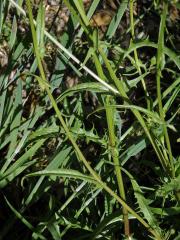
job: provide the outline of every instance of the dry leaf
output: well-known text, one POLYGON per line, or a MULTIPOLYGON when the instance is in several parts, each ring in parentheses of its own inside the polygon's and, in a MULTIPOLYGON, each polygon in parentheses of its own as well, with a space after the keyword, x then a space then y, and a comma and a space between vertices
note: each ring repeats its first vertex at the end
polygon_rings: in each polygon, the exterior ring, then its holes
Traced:
POLYGON ((93 15, 92 19, 90 21, 90 26, 96 27, 107 26, 111 21, 114 15, 114 11, 108 10, 101 10, 99 11, 93 15))
POLYGON ((77 76, 73 77, 74 76, 67 76, 65 83, 67 88, 70 88, 78 84, 79 81, 77 76))
POLYGON ((175 5, 171 5, 170 8, 170 17, 173 22, 179 20, 180 18, 179 10, 177 9, 175 5))

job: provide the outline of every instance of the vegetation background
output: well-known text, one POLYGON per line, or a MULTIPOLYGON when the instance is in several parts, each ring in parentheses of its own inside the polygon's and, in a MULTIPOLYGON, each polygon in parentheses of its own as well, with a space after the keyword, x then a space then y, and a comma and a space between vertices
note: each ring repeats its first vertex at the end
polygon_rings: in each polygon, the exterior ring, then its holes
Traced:
POLYGON ((139 1, 115 0, 50 0, 0 0, 0 200, 0 240, 13 239, 93 240, 148 239, 178 240, 180 235, 179 231, 180 221, 180 182, 179 129, 180 77, 179 73, 180 31, 180 4, 175 0, 143 0, 139 1))

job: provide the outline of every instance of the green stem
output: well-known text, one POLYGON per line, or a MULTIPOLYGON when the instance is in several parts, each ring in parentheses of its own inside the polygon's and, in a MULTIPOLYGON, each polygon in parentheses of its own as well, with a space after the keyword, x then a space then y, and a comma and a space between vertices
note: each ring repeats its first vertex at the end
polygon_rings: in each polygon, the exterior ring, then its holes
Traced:
POLYGON ((83 162, 87 169, 94 178, 102 187, 107 192, 120 203, 123 207, 127 209, 127 211, 137 218, 137 220, 141 222, 149 231, 152 235, 156 237, 157 240, 161 240, 162 239, 160 235, 141 217, 132 209, 128 206, 124 200, 119 197, 116 193, 112 191, 112 189, 107 186, 101 179, 99 175, 93 170, 88 162, 85 158, 78 146, 66 124, 58 107, 52 95, 48 85, 44 83, 46 83, 46 79, 45 75, 41 61, 40 55, 39 55, 37 42, 35 29, 34 25, 33 20, 32 10, 30 0, 26 0, 26 5, 27 5, 30 22, 30 24, 32 35, 34 47, 35 55, 36 56, 38 65, 42 80, 43 80, 44 84, 44 88, 46 91, 49 97, 53 107, 65 131, 67 136, 71 142, 80 160, 83 162))
MULTIPOLYGON (((107 95, 106 102, 107 106, 105 106, 106 110, 107 121, 108 125, 109 137, 109 143, 111 151, 112 158, 114 163, 116 176, 119 190, 120 195, 123 200, 126 201, 126 198, 124 186, 121 169, 120 167, 119 156, 119 152, 117 148, 117 146, 114 126, 114 108, 111 108, 110 106, 112 97, 108 96, 107 95)), ((128 211, 123 207, 124 228, 124 230, 125 236, 129 238, 130 236, 130 231, 128 215, 128 211)))
MULTIPOLYGON (((112 158, 114 163, 116 176, 119 190, 120 196, 125 202, 126 200, 124 186, 119 161, 119 155, 118 151, 116 147, 116 140, 114 126, 114 121, 113 117, 114 109, 110 108, 110 96, 107 96, 106 101, 105 99, 106 103, 107 106, 105 106, 106 110, 106 115, 108 127, 109 135, 109 146, 110 144, 112 158)), ((129 221, 128 217, 128 213, 127 209, 123 207, 122 209, 123 209, 124 226, 124 230, 125 236, 130 237, 129 221)), ((95 52, 93 55, 93 58, 98 74, 101 78, 102 79, 106 79, 106 78, 103 71, 102 66, 95 52)))
MULTIPOLYGON (((161 73, 163 66, 163 60, 164 54, 163 56, 164 40, 164 34, 166 23, 166 18, 168 7, 168 3, 165 1, 163 1, 163 11, 161 17, 161 21, 159 29, 158 45, 157 54, 157 66, 156 64, 157 72, 156 77, 157 91, 157 95, 159 111, 160 116, 162 121, 165 122, 165 115, 163 109, 162 99, 161 88, 161 73)), ((166 143, 167 148, 168 150, 169 160, 167 159, 169 170, 171 174, 171 177, 175 178, 175 172, 174 168, 172 151, 167 128, 166 124, 163 124, 163 131, 166 143)))
MULTIPOLYGON (((130 12, 130 25, 131 29, 132 41, 134 41, 135 37, 134 21, 133 12, 134 5, 134 1, 132 0, 130 0, 129 4, 130 12)), ((143 77, 141 80, 141 82, 146 96, 147 102, 147 107, 149 111, 150 109, 150 97, 148 92, 147 91, 146 85, 143 77)), ((135 64, 137 69, 139 73, 139 75, 142 75, 142 73, 141 69, 139 65, 139 61, 137 51, 135 48, 134 52, 135 64)))

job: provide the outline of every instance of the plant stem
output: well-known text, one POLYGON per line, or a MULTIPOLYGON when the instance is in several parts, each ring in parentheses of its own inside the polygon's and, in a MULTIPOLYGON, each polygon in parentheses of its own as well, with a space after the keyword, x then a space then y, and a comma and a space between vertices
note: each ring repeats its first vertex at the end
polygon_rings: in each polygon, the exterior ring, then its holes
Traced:
MULTIPOLYGON (((106 102, 107 106, 105 106, 106 110, 107 121, 108 125, 109 137, 109 143, 111 151, 112 158, 114 163, 116 176, 119 190, 120 195, 123 200, 126 201, 126 198, 124 186, 121 169, 120 167, 119 156, 119 152, 117 146, 115 132, 114 126, 115 128, 114 121, 114 108, 111 108, 110 106, 112 97, 108 96, 107 95, 106 102)), ((124 232, 126 237, 130 237, 130 228, 129 224, 128 213, 127 209, 123 207, 123 211, 124 225, 124 232)))
MULTIPOLYGON (((133 12, 134 8, 134 0, 130 0, 129 4, 130 12, 130 25, 131 29, 132 41, 136 40, 135 39, 135 35, 134 22, 133 12)), ((146 85, 143 77, 141 80, 141 82, 146 96, 147 102, 147 107, 149 111, 150 109, 150 97, 146 87, 146 85)), ((142 72, 140 67, 139 62, 137 51, 135 48, 134 53, 134 55, 136 67, 139 73, 139 75, 142 75, 142 72)))
MULTIPOLYGON (((105 105, 107 122, 108 126, 109 136, 109 146, 110 144, 112 158, 114 163, 116 176, 119 190, 120 196, 125 202, 126 200, 125 193, 122 175, 121 172, 119 160, 119 154, 118 150, 116 146, 116 141, 114 125, 114 109, 112 108, 110 108, 110 96, 107 96, 105 100, 106 101, 105 105)), ((128 211, 125 209, 127 208, 122 207, 123 211, 124 225, 124 230, 125 236, 130 237, 130 233, 128 215, 128 211)), ((93 58, 98 74, 102 79, 106 79, 106 78, 103 71, 102 66, 96 54, 97 53, 94 53, 93 58)))
MULTIPOLYGON (((167 1, 163 1, 163 11, 161 15, 161 21, 159 31, 158 43, 157 56, 157 62, 156 66, 157 72, 156 77, 157 91, 157 95, 159 111, 160 117, 163 122, 165 122, 165 115, 163 109, 162 101, 161 88, 161 74, 163 67, 163 62, 164 54, 163 56, 164 40, 164 34, 166 22, 166 17, 168 8, 168 4, 167 1)), ((171 177, 175 178, 175 173, 173 161, 173 157, 171 149, 171 145, 170 142, 167 128, 166 124, 163 124, 163 130, 167 148, 168 150, 169 160, 167 159, 169 170, 171 174, 171 177)))

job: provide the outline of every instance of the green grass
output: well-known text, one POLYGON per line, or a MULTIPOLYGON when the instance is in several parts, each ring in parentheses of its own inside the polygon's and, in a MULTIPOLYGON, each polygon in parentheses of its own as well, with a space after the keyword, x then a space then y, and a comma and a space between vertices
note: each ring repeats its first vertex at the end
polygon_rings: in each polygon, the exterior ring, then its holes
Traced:
MULTIPOLYGON (((179 75, 180 61, 178 54, 179 49, 171 49, 172 44, 166 33, 174 31, 173 46, 176 46, 177 37, 175 31, 177 20, 171 21, 170 8, 179 8, 178 2, 157 1, 143 8, 140 2, 139 19, 136 14, 135 1, 122 1, 106 29, 94 28, 90 27, 90 18, 102 5, 101 1, 93 0, 88 10, 85 9, 82 1, 60 1, 60 9, 67 7, 70 13, 66 28, 60 36, 45 28, 45 17, 47 10, 41 1, 36 5, 29 0, 23 1, 0 1, 0 51, 1 55, 0 84, 0 189, 1 199, 0 218, 1 222, 0 239, 99 239, 178 239, 178 221, 180 194, 180 159, 178 149, 180 79, 179 75), (154 36, 146 32, 145 20, 154 11, 159 18, 157 42, 151 40, 154 36), (67 87, 67 78, 78 78, 77 86, 67 87), (123 36, 129 44, 123 48, 123 36), (53 48, 47 52, 47 43, 53 48), (143 29, 137 37, 136 30, 140 31, 142 25, 143 29), (120 26, 124 32, 119 36, 120 26), (129 23, 127 12, 129 8, 129 23)), ((53 18, 59 18, 53 13, 53 18)))

